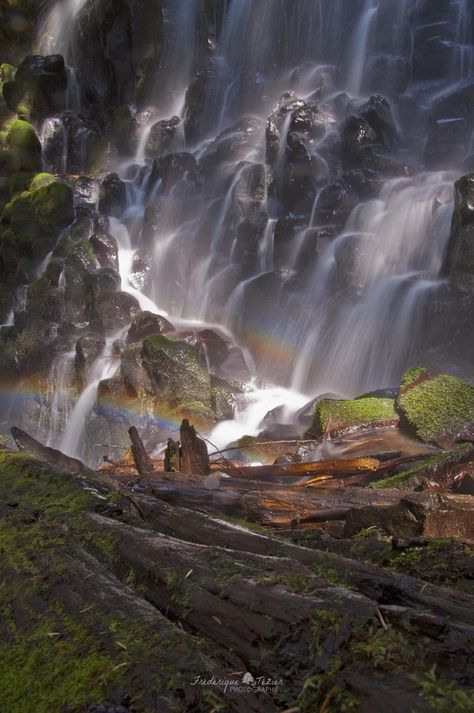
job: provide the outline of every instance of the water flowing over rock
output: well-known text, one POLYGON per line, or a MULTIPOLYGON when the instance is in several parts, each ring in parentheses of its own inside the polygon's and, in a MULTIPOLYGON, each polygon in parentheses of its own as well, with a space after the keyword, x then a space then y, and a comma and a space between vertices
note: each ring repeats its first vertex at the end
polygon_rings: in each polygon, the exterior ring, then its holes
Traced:
POLYGON ((411 0, 294 0, 230 0, 227 4, 210 0, 73 0, 45 3, 37 12, 27 0, 17 3, 18 23, 10 25, 11 0, 0 15, 0 33, 11 44, 24 26, 23 55, 7 50, 0 72, 4 108, 0 106, 0 272, 7 286, 0 291, 2 373, 10 376, 37 367, 38 392, 30 412, 45 411, 44 423, 70 425, 74 410, 61 408, 67 423, 50 413, 55 406, 47 386, 60 358, 78 347, 77 378, 79 387, 82 439, 124 444, 123 412, 137 408, 141 418, 156 417, 159 379, 147 372, 147 389, 136 387, 146 370, 150 341, 163 335, 193 351, 207 388, 196 394, 176 363, 168 380, 186 383, 192 392, 162 401, 171 410, 193 404, 209 424, 237 413, 236 430, 247 420, 253 434, 267 411, 281 406, 284 427, 303 404, 328 392, 346 398, 399 384, 403 372, 416 362, 472 380, 472 276, 469 178, 458 178, 474 167, 472 92, 474 69, 472 10, 467 0, 442 0, 436 4, 411 0), (283 387, 281 403, 264 404, 258 420, 251 399, 229 386, 232 380, 283 387), (106 351, 116 371, 100 380, 102 351, 90 347, 121 332, 127 345, 106 351), (25 284, 30 297, 26 309, 14 309, 12 291, 25 284), (95 439, 88 420, 100 422, 104 438, 95 439), (32 42, 30 24, 38 12, 38 37, 32 42), (144 357, 137 371, 135 345, 142 345, 144 357), (39 354, 39 338, 47 334, 45 355, 39 354), (41 329, 32 328, 33 313, 41 316, 41 329), (293 397, 298 408, 284 410, 293 397), (62 179, 43 178, 42 170, 62 179), (108 424, 118 424, 113 437, 108 424))

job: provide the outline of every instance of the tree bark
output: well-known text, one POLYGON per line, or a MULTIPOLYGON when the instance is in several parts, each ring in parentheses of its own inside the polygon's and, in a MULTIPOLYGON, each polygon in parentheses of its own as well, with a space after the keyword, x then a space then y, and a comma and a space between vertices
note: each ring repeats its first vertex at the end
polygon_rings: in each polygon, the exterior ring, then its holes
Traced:
POLYGON ((180 438, 182 451, 181 466, 181 472, 188 474, 194 474, 207 475, 209 472, 209 458, 206 443, 198 437, 194 428, 186 418, 182 422, 180 430, 180 438))
POLYGON ((129 433, 132 445, 131 447, 132 453, 136 467, 140 475, 145 475, 154 471, 154 467, 152 462, 147 453, 137 430, 133 425, 129 430, 129 433))

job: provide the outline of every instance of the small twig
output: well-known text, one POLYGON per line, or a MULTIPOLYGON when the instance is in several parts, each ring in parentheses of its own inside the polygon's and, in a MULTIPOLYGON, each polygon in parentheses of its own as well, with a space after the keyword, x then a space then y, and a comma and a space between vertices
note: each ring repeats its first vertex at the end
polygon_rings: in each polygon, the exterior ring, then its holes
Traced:
MULTIPOLYGON (((219 454, 223 455, 223 451, 220 451, 214 443, 213 443, 207 438, 200 433, 196 432, 198 436, 214 448, 216 449, 216 453, 211 455, 219 454)), ((224 463, 227 463, 228 467, 237 471, 238 470, 237 468, 232 461, 228 460, 224 455, 223 457, 224 463)))
POLYGON ((112 668, 112 671, 115 671, 119 669, 129 665, 129 662, 124 662, 120 664, 119 664, 112 668))
POLYGON ((319 713, 324 713, 328 710, 332 700, 337 692, 338 689, 335 685, 329 692, 324 701, 319 711, 319 713))
POLYGON ((380 609, 381 608, 377 607, 376 610, 378 617, 381 623, 384 630, 388 630, 388 626, 384 619, 380 609))
POLYGON ((80 615, 81 614, 85 613, 97 607, 97 604, 93 604, 79 611, 80 615))

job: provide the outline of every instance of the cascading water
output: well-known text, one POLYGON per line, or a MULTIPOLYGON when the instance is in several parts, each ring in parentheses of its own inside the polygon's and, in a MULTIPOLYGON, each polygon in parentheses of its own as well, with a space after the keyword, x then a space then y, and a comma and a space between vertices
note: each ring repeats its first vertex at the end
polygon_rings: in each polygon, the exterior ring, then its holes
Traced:
MULTIPOLYGON (((165 1, 161 69, 135 148, 135 170, 131 156, 113 165, 126 183, 127 204, 120 218, 109 217, 109 231, 117 243, 122 290, 137 299, 142 309, 163 314, 183 324, 196 320, 220 325, 254 355, 258 376, 295 394, 295 410, 303 399, 328 391, 347 396, 396 384, 404 368, 420 356, 427 356, 433 341, 429 323, 447 283, 441 278, 452 216, 452 186, 461 169, 455 160, 425 158, 451 122, 467 122, 456 114, 463 102, 449 98, 464 89, 474 76, 471 12, 469 1, 444 0, 432 10, 411 0, 229 0, 215 11, 221 18, 213 35, 202 41, 208 19, 197 0, 165 1), (168 150, 159 150, 155 167, 147 165, 147 143, 157 119, 169 119, 175 113, 181 120, 168 150), (151 254, 149 284, 139 289, 128 280, 137 251, 151 254), (392 105, 392 113, 379 98, 366 102, 376 92, 385 93, 392 105), (424 57, 435 46, 434 70, 424 57)), ((116 368, 109 336, 107 351, 93 366, 87 386, 70 412, 59 447, 79 456, 82 429, 94 403, 98 381, 116 368)), ((47 51, 62 51, 69 63, 74 24, 80 16, 83 0, 73 0, 66 4, 55 3, 43 28, 47 51)), ((239 411, 235 433, 256 432, 259 394, 248 398, 250 411, 239 411)), ((87 80, 77 67, 70 73, 70 94, 76 104, 87 80)), ((270 407, 293 400, 289 392, 278 390, 270 407)), ((232 435, 226 425, 215 438, 220 442, 232 435)), ((67 155, 60 169, 67 169, 67 155)))
POLYGON ((83 437, 86 423, 95 403, 99 383, 103 380, 113 376, 119 365, 119 358, 115 347, 116 343, 124 335, 124 329, 107 338, 105 347, 102 353, 91 366, 86 385, 73 407, 68 418, 59 443, 59 449, 68 455, 79 458, 84 458, 85 452, 85 445, 83 437))

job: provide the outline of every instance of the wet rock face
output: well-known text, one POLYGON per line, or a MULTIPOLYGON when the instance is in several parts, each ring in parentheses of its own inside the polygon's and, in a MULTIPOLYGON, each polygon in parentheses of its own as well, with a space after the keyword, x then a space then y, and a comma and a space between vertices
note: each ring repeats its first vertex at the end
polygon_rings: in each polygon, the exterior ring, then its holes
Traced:
POLYGON ((155 159, 164 154, 172 150, 174 140, 176 132, 181 121, 179 117, 174 116, 169 119, 159 121, 152 126, 149 137, 146 144, 145 151, 146 158, 155 159))
POLYGON ((37 54, 25 58, 18 67, 13 80, 5 83, 3 87, 3 96, 8 107, 22 116, 28 119, 40 120, 52 114, 60 112, 66 108, 67 75, 63 57, 59 55, 42 56, 37 54))
POLYGON ((90 0, 85 5, 76 24, 76 32, 74 56, 85 98, 90 104, 102 108, 109 105, 122 105, 131 100, 134 82, 132 51, 132 23, 130 9, 126 0, 90 0))
POLYGON ((88 335, 79 338, 76 343, 75 370, 79 393, 84 387, 87 382, 87 377, 91 366, 104 349, 105 343, 103 336, 95 335, 88 335))
POLYGON ((142 341, 148 336, 153 335, 167 334, 176 331, 173 325, 166 319, 160 315, 157 315, 147 311, 142 311, 134 319, 127 333, 127 343, 131 344, 142 341))
POLYGON ((441 97, 434 105, 430 113, 428 128, 428 136, 425 151, 425 160, 428 169, 438 169, 452 166, 453 164, 460 163, 466 158, 467 151, 466 147, 470 146, 472 134, 474 130, 474 85, 470 84, 441 97))
POLYGON ((103 180, 99 189, 99 210, 106 215, 118 217, 123 213, 126 203, 126 186, 116 173, 109 173, 103 180))
POLYGON ((49 119, 47 126, 43 133, 43 158, 48 169, 55 173, 66 173, 77 174, 89 170, 94 162, 94 152, 101 140, 99 127, 94 121, 80 117, 70 111, 65 111, 61 116, 49 119))
POLYGON ((455 203, 450 240, 444 270, 452 279, 456 287, 467 300, 472 299, 474 292, 474 174, 468 174, 455 183, 455 203))
POLYGON ((110 268, 118 272, 119 267, 118 258, 118 250, 115 238, 104 231, 99 230, 90 237, 90 242, 96 257, 99 263, 102 268, 110 268))

